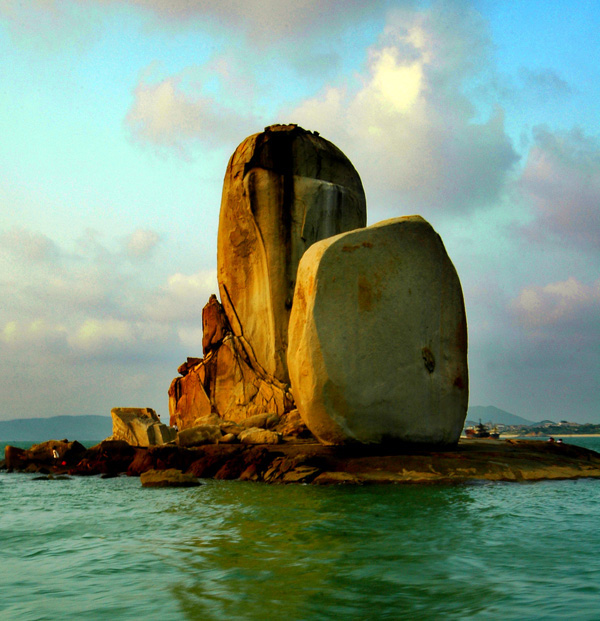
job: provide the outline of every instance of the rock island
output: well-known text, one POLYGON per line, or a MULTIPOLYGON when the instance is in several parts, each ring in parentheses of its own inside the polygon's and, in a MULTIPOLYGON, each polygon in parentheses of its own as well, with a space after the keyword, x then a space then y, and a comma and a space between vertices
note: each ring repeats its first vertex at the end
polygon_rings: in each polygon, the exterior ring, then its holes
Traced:
POLYGON ((113 436, 90 450, 73 441, 50 441, 28 451, 6 447, 7 468, 78 474, 144 474, 148 485, 192 485, 197 477, 291 483, 459 482, 478 479, 515 481, 600 475, 600 454, 573 446, 548 445, 539 442, 459 440, 468 407, 467 320, 459 277, 438 234, 420 215, 409 215, 366 226, 366 201, 360 177, 348 158, 332 143, 295 125, 274 125, 244 140, 232 155, 225 174, 217 240, 218 297, 213 294, 202 311, 202 357, 188 357, 168 389, 170 425, 162 424, 152 408, 113 408, 113 436))

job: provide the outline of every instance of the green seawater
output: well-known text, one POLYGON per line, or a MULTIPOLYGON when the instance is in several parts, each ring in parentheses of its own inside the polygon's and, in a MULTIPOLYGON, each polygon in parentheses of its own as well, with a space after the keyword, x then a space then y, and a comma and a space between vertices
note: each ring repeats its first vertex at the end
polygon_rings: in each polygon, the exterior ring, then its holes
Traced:
MULTIPOLYGON (((272 486, 254 483, 211 481, 193 489, 143 489, 137 478, 73 478, 67 481, 34 481, 35 475, 0 473, 0 620, 111 619, 276 619, 600 619, 600 480, 542 482, 530 484, 497 483, 457 486, 272 486)), ((600 449, 600 438, 567 440, 600 449)))

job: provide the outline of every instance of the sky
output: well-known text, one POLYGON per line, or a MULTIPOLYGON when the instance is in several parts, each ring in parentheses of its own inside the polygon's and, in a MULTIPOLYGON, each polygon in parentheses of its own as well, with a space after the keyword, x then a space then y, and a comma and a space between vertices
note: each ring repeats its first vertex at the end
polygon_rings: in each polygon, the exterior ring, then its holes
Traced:
POLYGON ((470 404, 496 406, 534 421, 545 419, 600 423, 600 39, 600 3, 595 0, 461 1, 355 0, 0 0, 0 419, 110 413, 112 406, 152 407, 168 417, 168 386, 186 356, 201 356, 201 310, 211 293, 216 293, 216 243, 222 184, 228 159, 243 138, 275 123, 296 123, 332 141, 349 157, 361 176, 367 197, 368 224, 407 214, 422 214, 441 236, 462 281, 469 327, 470 404))

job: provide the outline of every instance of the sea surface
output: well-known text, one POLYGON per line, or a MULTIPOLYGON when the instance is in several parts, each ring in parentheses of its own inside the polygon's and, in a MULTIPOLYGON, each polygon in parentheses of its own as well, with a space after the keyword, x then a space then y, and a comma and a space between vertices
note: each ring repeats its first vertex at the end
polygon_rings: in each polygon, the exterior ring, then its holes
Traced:
MULTIPOLYGON (((254 619, 266 620, 431 619, 600 619, 600 479, 530 483, 488 483, 454 486, 279 486, 245 482, 207 481, 201 487, 188 489, 142 489, 138 478, 73 478, 67 481, 34 481, 35 475, 0 473, 0 620, 254 619)), ((600 438, 573 438, 566 441, 600 450, 600 438)))

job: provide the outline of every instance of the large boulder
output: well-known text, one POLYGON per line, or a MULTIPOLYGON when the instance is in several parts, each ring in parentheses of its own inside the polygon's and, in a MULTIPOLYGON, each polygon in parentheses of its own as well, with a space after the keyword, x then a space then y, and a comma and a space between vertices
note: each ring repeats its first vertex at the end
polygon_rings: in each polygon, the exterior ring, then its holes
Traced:
POLYGON ((187 447, 198 446, 206 444, 214 444, 218 443, 222 436, 219 426, 215 425, 198 425, 180 431, 177 435, 177 444, 182 447, 187 447))
POLYGON ((122 440, 133 446, 147 446, 161 445, 174 440, 176 436, 176 430, 162 423, 154 410, 150 408, 112 408, 111 413, 113 424, 112 440, 122 440))
POLYGON ((448 445, 458 442, 468 406, 467 332, 465 308, 459 279, 440 238, 426 221, 417 215, 382 222, 373 226, 339 235, 316 243, 305 253, 300 263, 289 329, 288 362, 293 394, 302 418, 313 433, 325 444, 394 442, 448 445))
POLYGON ((342 232, 366 226, 366 202, 359 175, 345 155, 334 145, 318 135, 294 125, 274 125, 244 140, 231 157, 225 174, 219 224, 217 261, 220 298, 234 335, 245 339, 262 371, 284 383, 289 382, 286 360, 288 322, 296 279, 297 266, 303 254, 314 242, 342 232))

